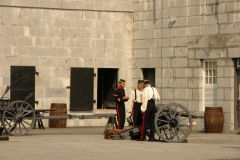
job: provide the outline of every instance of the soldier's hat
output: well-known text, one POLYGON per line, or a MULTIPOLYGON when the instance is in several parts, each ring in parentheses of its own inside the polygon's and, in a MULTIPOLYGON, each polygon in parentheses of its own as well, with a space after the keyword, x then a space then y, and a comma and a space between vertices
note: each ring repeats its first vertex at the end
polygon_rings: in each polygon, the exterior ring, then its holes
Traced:
POLYGON ((121 79, 120 78, 119 83, 123 83, 124 81, 124 83, 127 82, 123 79, 121 79))
POLYGON ((143 80, 138 80, 138 84, 143 83, 143 80))
POLYGON ((142 82, 145 84, 150 84, 150 81, 147 79, 146 79, 142 82))

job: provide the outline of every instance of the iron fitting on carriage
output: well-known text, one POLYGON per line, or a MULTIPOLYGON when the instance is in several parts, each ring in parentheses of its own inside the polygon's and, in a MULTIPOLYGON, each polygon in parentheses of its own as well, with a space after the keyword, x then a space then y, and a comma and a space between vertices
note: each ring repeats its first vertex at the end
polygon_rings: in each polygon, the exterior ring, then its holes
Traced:
POLYGON ((178 126, 178 120, 176 118, 172 118, 174 119, 169 120, 169 126, 172 128, 174 128, 178 126))

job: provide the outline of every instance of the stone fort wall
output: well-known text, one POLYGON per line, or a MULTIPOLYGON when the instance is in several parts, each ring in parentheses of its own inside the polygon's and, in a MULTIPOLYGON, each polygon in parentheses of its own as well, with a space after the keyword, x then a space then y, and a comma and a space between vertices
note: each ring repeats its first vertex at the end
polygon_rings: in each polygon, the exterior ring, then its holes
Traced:
MULTIPOLYGON (((223 107, 225 119, 224 131, 229 131, 234 129, 234 99, 234 64, 232 58, 240 57, 239 43, 240 37, 240 2, 233 0, 134 0, 133 47, 133 74, 136 79, 142 76, 139 68, 156 67, 156 86, 159 90, 162 97, 162 103, 166 104, 172 102, 180 103, 187 107, 192 112, 203 111, 203 60, 217 60, 217 105, 223 107)), ((204 130, 203 120, 196 120, 197 124, 193 129, 200 130, 204 130)))
MULTIPOLYGON (((69 108, 69 97, 70 91, 65 88, 70 85, 70 67, 93 67, 96 74, 98 68, 119 68, 118 77, 124 77, 128 82, 126 87, 127 93, 130 92, 132 85, 131 71, 132 63, 132 24, 133 20, 132 7, 133 5, 131 1, 121 0, 117 0, 113 2, 96 0, 94 1, 37 0, 4 0, 0 2, 0 89, 0 93, 4 92, 6 86, 10 84, 10 66, 36 66, 36 71, 40 73, 36 78, 36 99, 39 103, 35 108, 42 109, 49 109, 51 103, 66 103, 69 108)), ((86 120, 82 121, 76 120, 68 120, 68 126, 93 125, 106 125, 106 119, 101 120, 86 120)), ((94 107, 94 113, 108 112, 115 113, 115 110, 108 110, 104 111, 98 110, 95 102, 94 107)), ((97 100, 97 81, 95 77, 94 84, 94 99, 97 100)), ((81 112, 72 114, 83 114, 81 112)), ((44 123, 49 123, 45 119, 44 123)))

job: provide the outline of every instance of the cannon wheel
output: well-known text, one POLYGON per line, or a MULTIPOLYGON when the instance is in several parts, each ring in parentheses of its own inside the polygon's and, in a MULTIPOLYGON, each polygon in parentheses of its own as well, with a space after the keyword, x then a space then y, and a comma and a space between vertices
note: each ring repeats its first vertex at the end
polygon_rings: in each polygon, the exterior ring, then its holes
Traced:
POLYGON ((155 116, 155 129, 158 136, 163 140, 167 142, 174 143, 182 142, 183 141, 188 137, 192 130, 192 118, 190 113, 187 108, 180 104, 174 103, 170 103, 172 104, 167 104, 162 106, 157 112, 155 116))
POLYGON ((20 100, 18 101, 14 101, 7 106, 4 110, 2 114, 2 124, 6 132, 14 136, 21 136, 26 134, 34 127, 35 121, 35 111, 29 103, 20 100))

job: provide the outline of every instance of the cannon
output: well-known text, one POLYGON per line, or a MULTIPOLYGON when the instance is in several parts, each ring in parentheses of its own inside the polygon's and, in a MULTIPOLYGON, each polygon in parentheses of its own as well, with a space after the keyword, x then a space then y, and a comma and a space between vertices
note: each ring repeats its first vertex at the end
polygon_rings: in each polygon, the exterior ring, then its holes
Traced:
POLYGON ((34 93, 30 93, 26 98, 25 100, 11 100, 3 96, 9 91, 10 87, 7 87, 3 95, 0 100, 0 116, 1 120, 0 131, 13 136, 21 136, 25 135, 30 132, 34 127, 35 129, 36 120, 45 119, 62 119, 66 118, 71 119, 75 118, 82 119, 98 119, 104 117, 109 119, 108 122, 113 124, 116 123, 116 114, 105 114, 83 115, 71 115, 71 114, 55 116, 45 116, 42 114, 36 114, 36 110, 28 103, 26 102, 30 97, 34 95, 34 93))
MULTIPOLYGON (((156 105, 156 112, 154 121, 155 125, 155 136, 158 136, 158 139, 166 142, 175 143, 183 142, 190 134, 192 130, 193 122, 193 118, 197 118, 197 116, 195 115, 191 115, 187 108, 180 104, 176 103, 165 104, 167 105, 159 104, 161 105, 156 105)), ((128 136, 131 136, 139 132, 141 132, 142 128, 142 126, 140 125, 126 130, 122 132, 117 134, 109 133, 109 135, 113 140, 123 139, 128 136)))

